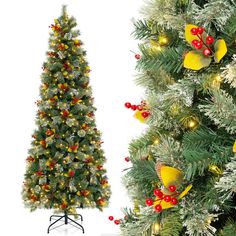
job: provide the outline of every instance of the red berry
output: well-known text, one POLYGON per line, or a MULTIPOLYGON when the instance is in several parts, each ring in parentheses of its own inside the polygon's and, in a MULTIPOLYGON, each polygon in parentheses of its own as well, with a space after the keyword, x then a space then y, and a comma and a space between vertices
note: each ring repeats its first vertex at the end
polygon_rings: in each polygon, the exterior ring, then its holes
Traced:
POLYGON ((198 33, 198 28, 193 28, 192 27, 191 32, 193 35, 197 35, 198 33))
POLYGON ((199 41, 195 39, 195 40, 192 41, 192 45, 195 46, 199 41))
POLYGON ((140 54, 135 54, 135 57, 138 61, 141 57, 140 54))
POLYGON ((107 218, 111 221, 115 220, 114 219, 114 217, 112 216, 110 216, 107 218))
POLYGON ((154 195, 160 198, 164 197, 163 196, 163 194, 161 190, 159 189, 155 189, 154 191, 154 195))
POLYGON ((197 30, 198 33, 201 34, 204 32, 204 28, 202 27, 198 27, 197 30))
POLYGON ((125 161, 128 162, 130 161, 129 157, 125 157, 125 161))
POLYGON ((141 114, 143 118, 147 118, 149 115, 149 113, 147 112, 142 112, 141 114))
POLYGON ((117 225, 121 224, 120 223, 120 220, 116 220, 113 222, 117 225))
POLYGON ((206 39, 206 43, 208 44, 212 44, 214 42, 214 38, 211 36, 207 36, 206 39))
POLYGON ((196 49, 201 49, 203 45, 202 42, 197 42, 195 46, 196 49))
POLYGON ((164 201, 169 202, 171 201, 171 196, 170 195, 166 195, 165 197, 164 195, 164 201))
POLYGON ((149 199, 146 199, 146 205, 148 206, 152 206, 153 204, 153 200, 151 198, 147 198, 149 199))
POLYGON ((137 108, 140 112, 141 111, 143 110, 143 106, 139 105, 138 104, 137 108))
POLYGON ((203 50, 203 54, 206 56, 210 56, 211 54, 211 53, 210 49, 206 48, 203 50))
POLYGON ((155 206, 155 210, 158 212, 161 212, 162 210, 162 206, 159 204, 155 206))
POLYGON ((135 105, 131 105, 131 109, 135 111, 137 108, 137 106, 135 105))
POLYGON ((170 185, 169 188, 170 193, 171 192, 175 192, 176 190, 176 186, 174 185, 170 185))
POLYGON ((127 102, 125 104, 126 109, 127 108, 131 108, 131 103, 127 102))
POLYGON ((171 201, 172 204, 175 205, 179 202, 178 201, 176 198, 172 198, 171 201))
POLYGON ((73 177, 75 175, 75 171, 71 170, 72 171, 68 171, 70 172, 68 173, 70 177, 73 177))

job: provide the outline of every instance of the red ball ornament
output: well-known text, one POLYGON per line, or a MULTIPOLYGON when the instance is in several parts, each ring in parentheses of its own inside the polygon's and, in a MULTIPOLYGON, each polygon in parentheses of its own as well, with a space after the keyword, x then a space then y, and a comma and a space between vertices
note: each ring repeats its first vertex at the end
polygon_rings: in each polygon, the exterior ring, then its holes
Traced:
POLYGON ((193 28, 192 27, 191 32, 193 35, 197 35, 198 33, 198 28, 193 28))
POLYGON ((143 110, 143 106, 139 105, 138 104, 137 109, 138 111, 142 111, 143 110))
POLYGON ((214 42, 214 38, 211 36, 207 36, 206 39, 206 43, 208 44, 212 44, 214 42))
POLYGON ((135 57, 138 61, 141 57, 140 54, 135 54, 135 57))
POLYGON ((147 198, 149 199, 146 199, 146 205, 148 206, 152 206, 153 204, 153 200, 151 198, 147 198))
POLYGON ((114 217, 112 216, 110 216, 107 218, 111 221, 115 220, 114 219, 114 217))
POLYGON ((131 109, 131 103, 127 102, 125 103, 125 107, 129 109, 130 107, 131 109))
POLYGON ((72 171, 69 171, 68 175, 70 176, 68 177, 73 177, 75 175, 75 171, 71 170, 72 171))
POLYGON ((175 192, 176 190, 176 186, 174 185, 170 185, 168 189, 169 189, 170 192, 175 192))
POLYGON ((125 161, 128 162, 130 161, 129 157, 125 157, 125 161))
POLYGON ((197 30, 198 34, 202 34, 204 32, 204 28, 202 27, 198 27, 197 30))
POLYGON ((203 45, 202 42, 197 42, 195 45, 196 50, 197 49, 201 49, 203 45))
POLYGON ((154 195, 160 198, 164 197, 163 196, 163 194, 161 190, 159 189, 155 189, 154 191, 154 195))
POLYGON ((120 223, 120 220, 116 220, 113 222, 117 225, 121 224, 120 223))
POLYGON ((143 118, 147 118, 149 115, 149 113, 147 112, 142 112, 141 114, 143 118))
POLYGON ((175 205, 179 202, 178 201, 176 198, 172 198, 171 201, 172 204, 175 205))
POLYGON ((195 46, 199 41, 195 39, 195 40, 192 41, 192 45, 195 46))
POLYGON ((162 206, 159 204, 155 206, 155 210, 158 212, 161 212, 162 210, 162 206))
POLYGON ((210 56, 211 54, 211 50, 207 48, 206 47, 203 51, 203 54, 206 56, 210 56))
POLYGON ((169 202, 171 201, 171 196, 169 195, 165 195, 164 197, 164 201, 169 202))
POLYGON ((131 108, 134 112, 137 108, 137 106, 135 105, 131 105, 131 108))

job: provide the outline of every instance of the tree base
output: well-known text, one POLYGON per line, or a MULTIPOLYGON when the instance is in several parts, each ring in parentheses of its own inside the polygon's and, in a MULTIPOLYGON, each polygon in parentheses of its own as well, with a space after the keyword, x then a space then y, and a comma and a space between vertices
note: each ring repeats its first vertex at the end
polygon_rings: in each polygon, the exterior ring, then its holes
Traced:
MULTIPOLYGON (((75 224, 70 224, 72 225, 73 225, 73 226, 78 228, 79 227, 82 231, 84 234, 84 229, 82 225, 77 222, 69 217, 68 215, 70 215, 79 216, 82 223, 83 219, 83 218, 81 214, 67 214, 67 212, 65 212, 65 214, 61 216, 62 215, 54 215, 50 216, 50 223, 53 217, 54 218, 58 218, 58 219, 54 221, 54 222, 49 225, 47 232, 48 234, 50 231, 50 229, 50 228, 58 222, 62 220, 64 221, 65 225, 66 225, 71 222, 75 224)), ((57 228, 61 226, 63 225, 59 225, 58 227, 54 227, 57 228)), ((52 231, 54 228, 51 229, 52 231)))

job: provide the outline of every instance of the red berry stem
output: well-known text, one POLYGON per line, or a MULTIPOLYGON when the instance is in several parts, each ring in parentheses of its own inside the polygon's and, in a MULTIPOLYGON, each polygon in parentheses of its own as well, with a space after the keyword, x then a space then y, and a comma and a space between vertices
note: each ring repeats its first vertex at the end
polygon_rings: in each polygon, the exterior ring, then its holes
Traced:
POLYGON ((211 51, 212 54, 214 54, 214 53, 210 47, 208 47, 208 45, 203 41, 201 33, 199 37, 199 34, 196 35, 200 40, 206 47, 207 48, 211 51))

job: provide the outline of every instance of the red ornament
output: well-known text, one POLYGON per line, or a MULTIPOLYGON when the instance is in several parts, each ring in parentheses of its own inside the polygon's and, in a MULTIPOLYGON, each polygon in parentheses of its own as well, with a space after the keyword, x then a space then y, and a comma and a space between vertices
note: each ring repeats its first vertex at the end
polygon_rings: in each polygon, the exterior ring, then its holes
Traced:
POLYGON ((198 27, 197 30, 198 34, 202 34, 204 32, 204 28, 202 27, 198 27))
POLYGON ((148 206, 152 206, 153 204, 153 200, 151 198, 147 198, 149 199, 146 199, 146 205, 148 206))
POLYGON ((125 157, 125 161, 128 162, 130 161, 129 157, 125 157))
POLYGON ((46 141, 45 140, 41 140, 40 142, 41 146, 45 148, 46 146, 46 141))
POLYGON ((141 57, 140 54, 135 54, 135 57, 138 61, 141 57))
POLYGON ((102 170, 103 168, 103 166, 102 165, 98 165, 97 168, 98 170, 102 170))
POLYGON ((211 36, 207 36, 206 39, 206 43, 208 44, 212 44, 214 42, 214 38, 211 36))
POLYGON ((129 109, 130 107, 131 109, 131 103, 127 102, 125 103, 125 107, 129 109))
POLYGON ((147 118, 148 117, 150 113, 148 112, 142 112, 141 114, 143 118, 147 118))
POLYGON ((62 112, 63 117, 68 117, 69 113, 69 111, 65 110, 62 112))
POLYGON ((159 189, 155 189, 154 191, 154 195, 160 198, 164 197, 163 196, 163 194, 161 190, 159 189))
POLYGON ((162 206, 159 204, 155 206, 155 210, 158 212, 161 212, 162 210, 162 206))
POLYGON ((206 56, 210 56, 212 54, 210 49, 206 48, 203 50, 203 54, 206 56))
POLYGON ((169 195, 165 195, 164 197, 164 201, 169 202, 171 201, 171 196, 169 195))
POLYGON ((48 136, 50 136, 54 134, 54 131, 49 129, 44 133, 48 136))
POLYGON ((75 173, 75 171, 71 170, 70 170, 68 174, 70 178, 71 177, 74 177, 75 173))
POLYGON ((37 174, 39 176, 43 176, 44 175, 42 171, 38 171, 34 173, 37 174))
POLYGON ((173 197, 171 200, 171 202, 174 206, 175 205, 179 202, 178 201, 177 199, 173 197))
POLYGON ((120 223, 120 220, 116 220, 113 222, 117 225, 121 224, 120 223))
POLYGON ((114 219, 114 217, 112 216, 110 216, 107 218, 111 221, 115 220, 114 219))
POLYGON ((197 49, 201 49, 203 45, 202 42, 197 42, 195 45, 196 50, 197 49))
POLYGON ((139 105, 138 104, 137 109, 138 111, 142 111, 143 110, 143 106, 139 105))
POLYGON ((33 162, 34 160, 35 159, 31 156, 30 156, 25 159, 29 162, 33 162))
POLYGON ((62 203, 61 205, 61 209, 66 209, 67 208, 67 204, 66 203, 62 203))
POLYGON ((176 190, 176 186, 174 185, 170 185, 168 189, 169 189, 170 192, 175 192, 176 190))
POLYGON ((192 45, 195 46, 199 41, 195 39, 195 40, 192 41, 192 45))
POLYGON ((198 33, 198 28, 193 28, 192 27, 191 32, 193 35, 197 35, 198 33))
POLYGON ((131 108, 134 112, 137 108, 137 106, 135 105, 131 105, 131 108))

